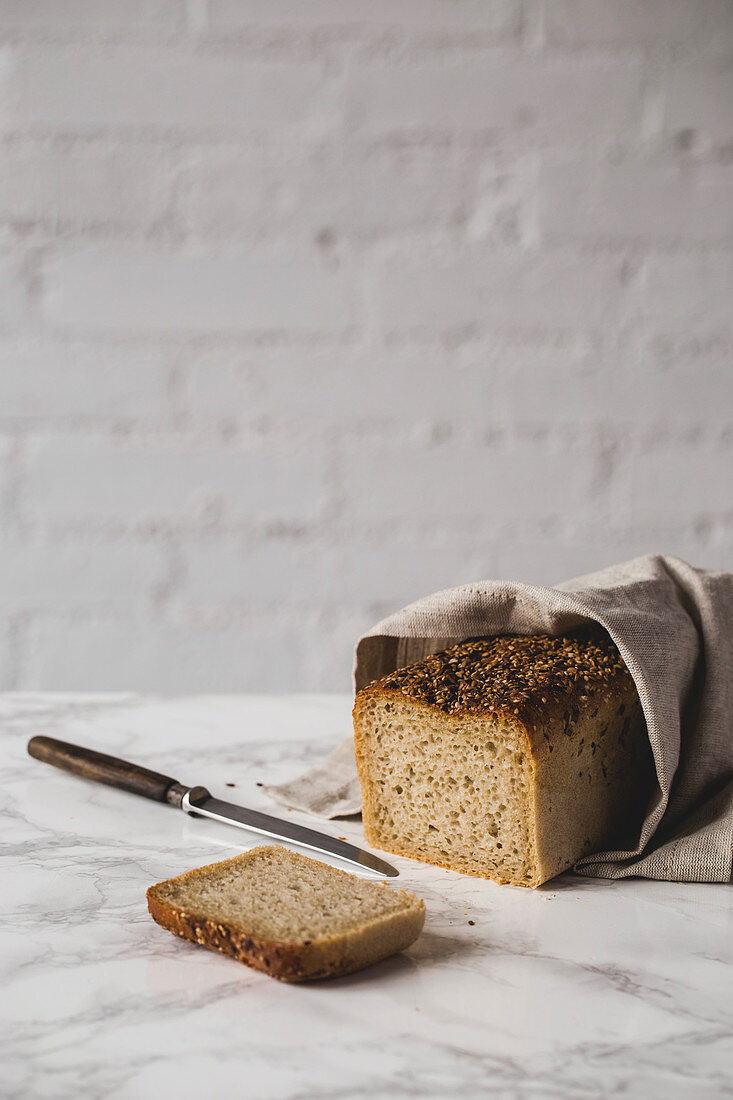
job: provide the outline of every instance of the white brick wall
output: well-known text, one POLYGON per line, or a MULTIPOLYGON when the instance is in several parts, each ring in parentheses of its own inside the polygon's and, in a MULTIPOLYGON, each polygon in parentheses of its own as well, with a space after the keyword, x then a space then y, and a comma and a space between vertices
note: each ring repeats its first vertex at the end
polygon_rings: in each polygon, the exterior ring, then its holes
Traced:
POLYGON ((733 569, 733 5, 725 0, 219 0, 0 0, 0 688, 188 690, 348 690, 354 637, 387 611, 437 588, 493 576, 549 583, 641 553, 662 549, 715 568, 733 569))
POLYGON ((358 151, 334 143, 314 149, 283 144, 254 146, 246 150, 225 148, 218 154, 210 151, 190 163, 182 185, 184 214, 193 238, 203 240, 282 238, 310 244, 325 229, 340 236, 364 239, 437 229, 449 229, 467 218, 476 185, 474 161, 463 153, 448 157, 444 150, 360 146, 358 151), (359 160, 359 187, 354 187, 354 156, 359 160))
POLYGON ((398 523, 406 515, 430 526, 457 521, 470 522, 475 516, 500 517, 504 522, 520 522, 527 513, 539 523, 578 506, 594 514, 599 502, 594 487, 598 458, 596 442, 591 437, 570 445, 564 438, 535 439, 529 434, 512 433, 509 438, 492 441, 477 440, 467 445, 453 439, 429 446, 401 441, 383 443, 367 465, 360 445, 349 444, 339 470, 347 516, 356 520, 398 523))
POLYGON ((399 30, 404 27, 415 33, 434 31, 480 34, 516 30, 519 24, 520 5, 514 0, 496 0, 488 4, 481 0, 462 0, 458 4, 439 0, 373 0, 368 5, 359 0, 252 0, 246 3, 236 0, 209 0, 209 20, 212 30, 222 30, 229 33, 236 28, 245 28, 262 23, 273 26, 333 29, 347 27, 384 27, 399 30))
POLYGON ((170 50, 130 44, 103 49, 94 57, 85 46, 32 45, 11 55, 7 85, 6 123, 14 132, 108 135, 113 129, 153 136, 168 134, 210 138, 216 135, 241 132, 268 137, 273 130, 299 138, 307 121, 318 117, 319 105, 328 117, 331 96, 323 99, 319 91, 324 82, 322 62, 262 60, 219 50, 197 51, 182 45, 170 50))
POLYGON ((55 145, 53 141, 18 141, 6 145, 0 167, 0 188, 3 222, 18 226, 41 227, 51 232, 91 230, 97 227, 108 234, 116 229, 120 234, 141 235, 164 225, 171 205, 172 181, 171 157, 168 152, 141 144, 127 143, 121 148, 117 145, 74 143, 71 148, 55 145))
POLYGON ((628 3, 624 0, 547 0, 545 7, 547 41, 572 45, 622 45, 626 47, 700 44, 711 46, 720 36, 730 44, 731 34, 729 0, 710 0, 702 6, 685 0, 645 0, 641 3, 628 3))
POLYGON ((154 440, 72 433, 37 436, 30 442, 25 460, 19 511, 23 522, 52 530, 84 527, 111 526, 121 529, 152 526, 198 528, 215 518, 220 525, 233 526, 255 522, 302 522, 318 519, 326 501, 326 459, 317 448, 293 445, 293 440, 267 437, 241 446, 226 446, 214 441, 180 438, 154 440))
POLYGON ((164 348, 153 344, 122 343, 105 346, 82 340, 63 342, 50 335, 0 338, 0 425, 4 427, 23 426, 31 422, 64 424, 68 422, 133 422, 143 425, 159 424, 170 419, 170 378, 173 355, 164 348))
POLYGON ((418 246, 376 268, 374 274, 377 321, 387 335, 415 335, 429 338, 464 329, 476 335, 541 327, 553 331, 591 331, 618 326, 625 315, 631 315, 637 291, 626 276, 624 260, 614 254, 582 255, 577 249, 536 252, 474 246, 447 250, 445 246, 426 249, 418 246))
POLYGON ((570 131, 578 143, 631 139, 637 135, 642 119, 644 69, 639 61, 554 57, 547 54, 540 58, 509 50, 463 57, 450 51, 441 59, 354 64, 349 70, 345 94, 347 124, 371 134, 406 135, 411 131, 433 135, 487 135, 511 144, 561 144, 570 131))
POLYGON ((598 241, 667 243, 686 243, 733 244, 733 167, 688 164, 668 155, 656 160, 645 156, 614 163, 599 163, 594 158, 543 164, 538 187, 540 233, 549 242, 598 241))
POLYGON ((23 248, 19 247, 17 251, 9 249, 0 251, 0 333, 11 332, 26 325, 28 311, 27 279, 24 273, 24 263, 25 257, 23 248))
POLYGON ((0 540, 0 599, 4 608, 12 614, 42 614, 86 609, 92 601, 98 607, 120 614, 140 600, 141 593, 154 593, 167 579, 167 561, 163 547, 151 542, 118 540, 107 542, 86 537, 56 540, 31 540, 16 534, 0 540))
POLYGON ((86 34, 98 29, 128 29, 138 27, 145 30, 152 30, 158 26, 173 29, 179 26, 181 5, 174 0, 106 0, 102 3, 97 0, 64 0, 63 4, 55 0, 0 0, 0 25, 12 30, 32 28, 39 32, 56 31, 71 28, 86 34))
POLYGON ((322 332, 344 332, 354 323, 356 314, 353 271, 325 263, 315 257, 247 253, 188 256, 150 250, 133 253, 107 250, 62 252, 43 267, 44 313, 50 327, 73 331, 160 332, 292 332, 298 336, 322 332))
POLYGON ((699 333, 718 333, 733 339, 733 252, 706 254, 658 255, 650 258, 647 265, 642 298, 644 319, 657 331, 680 334, 699 333), (684 295, 678 292, 684 286, 684 295))

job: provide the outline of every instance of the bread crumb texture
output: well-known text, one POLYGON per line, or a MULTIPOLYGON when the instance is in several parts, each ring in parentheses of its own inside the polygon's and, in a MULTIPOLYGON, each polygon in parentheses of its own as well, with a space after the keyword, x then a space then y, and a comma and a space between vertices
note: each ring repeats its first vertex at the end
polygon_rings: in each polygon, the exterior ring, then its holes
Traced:
POLYGON ((635 685, 616 647, 606 632, 594 626, 555 637, 508 635, 465 642, 388 675, 358 693, 354 710, 355 744, 363 797, 365 830, 368 842, 385 850, 501 882, 534 887, 603 844, 640 810, 641 786, 649 781, 649 747, 635 685))
POLYGON ((362 879, 279 846, 263 846, 228 860, 191 871, 151 887, 147 893, 149 912, 159 924, 178 935, 234 958, 280 979, 295 981, 348 974, 407 947, 418 937, 425 919, 425 904, 413 895, 362 879))

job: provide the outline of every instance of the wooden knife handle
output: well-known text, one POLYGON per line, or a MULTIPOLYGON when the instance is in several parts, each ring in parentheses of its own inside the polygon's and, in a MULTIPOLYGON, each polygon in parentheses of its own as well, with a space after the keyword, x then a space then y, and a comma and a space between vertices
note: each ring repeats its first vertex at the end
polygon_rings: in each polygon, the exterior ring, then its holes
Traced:
POLYGON ((29 742, 27 747, 30 755, 37 759, 88 779, 93 780, 161 802, 168 802, 180 807, 182 796, 188 789, 172 778, 117 758, 69 743, 45 736, 35 736, 29 742))

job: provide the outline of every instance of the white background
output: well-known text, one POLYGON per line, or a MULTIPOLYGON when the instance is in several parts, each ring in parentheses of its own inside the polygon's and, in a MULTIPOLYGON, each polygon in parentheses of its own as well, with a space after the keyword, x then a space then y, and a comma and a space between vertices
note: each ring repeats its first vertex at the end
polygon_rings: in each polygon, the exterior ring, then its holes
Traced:
POLYGON ((673 552, 703 566, 733 569, 733 5, 727 0, 491 0, 0 0, 0 685, 4 688, 194 690, 348 690, 354 638, 382 615, 434 589, 490 576, 550 583, 649 551, 673 552))

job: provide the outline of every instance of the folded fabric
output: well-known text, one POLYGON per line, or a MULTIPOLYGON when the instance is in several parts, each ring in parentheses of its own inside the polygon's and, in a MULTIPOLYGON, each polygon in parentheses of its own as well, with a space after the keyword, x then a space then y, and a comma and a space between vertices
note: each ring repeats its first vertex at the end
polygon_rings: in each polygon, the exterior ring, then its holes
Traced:
MULTIPOLYGON (((596 853, 579 860, 574 869, 585 875, 613 878, 639 876, 670 881, 730 882, 733 859, 733 575, 697 569, 672 556, 648 555, 550 588, 507 582, 481 582, 438 592, 412 604, 377 624, 357 643, 354 676, 356 690, 374 680, 467 638, 504 634, 559 633, 595 621, 612 636, 634 679, 644 712, 659 781, 634 848, 596 853)), ((358 813, 362 806, 351 737, 321 764, 290 784, 264 788, 276 801, 327 817, 358 813)))

